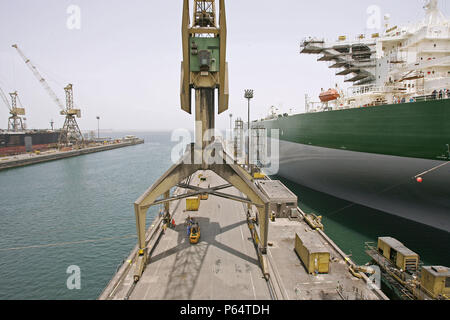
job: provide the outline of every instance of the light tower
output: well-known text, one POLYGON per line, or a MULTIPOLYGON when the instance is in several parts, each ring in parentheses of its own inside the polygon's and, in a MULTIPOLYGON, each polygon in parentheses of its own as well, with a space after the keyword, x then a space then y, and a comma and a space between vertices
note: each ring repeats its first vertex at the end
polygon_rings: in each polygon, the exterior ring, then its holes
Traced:
POLYGON ((233 114, 231 113, 229 114, 230 120, 230 138, 232 142, 233 140, 233 135, 232 120, 233 114))
POLYGON ((98 124, 98 140, 100 138, 99 129, 99 123, 100 117, 98 116, 96 117, 98 124))
POLYGON ((247 146, 246 163, 248 167, 249 170, 250 166, 249 160, 250 146, 250 101, 254 96, 254 92, 252 89, 248 89, 246 90, 245 91, 244 96, 248 101, 248 118, 247 137, 247 146))

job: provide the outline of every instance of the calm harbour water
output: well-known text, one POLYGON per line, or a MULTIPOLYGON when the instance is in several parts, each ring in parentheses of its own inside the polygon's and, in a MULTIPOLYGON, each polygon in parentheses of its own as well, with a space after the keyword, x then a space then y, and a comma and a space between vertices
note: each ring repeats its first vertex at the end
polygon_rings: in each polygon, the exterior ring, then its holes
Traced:
MULTIPOLYGON (((170 142, 170 133, 132 133, 144 139, 146 144, 9 170, 0 172, 0 299, 96 299, 114 274, 118 266, 128 255, 136 243, 136 228, 132 203, 162 174, 169 168, 171 149, 175 142, 170 142), (81 290, 70 290, 66 288, 67 268, 75 264, 81 268, 81 290), (71 244, 44 247, 48 244, 59 244, 66 242, 71 244), (76 243, 85 240, 99 240, 94 242, 76 243), (112 240, 100 240, 106 238, 115 238, 112 240)), ((364 241, 376 241, 377 236, 386 235, 394 236, 418 253, 427 264, 450 265, 448 250, 450 234, 367 208, 350 205, 346 202, 314 191, 282 179, 285 184, 298 194, 302 210, 322 215, 326 233, 347 253, 351 253, 354 260, 362 264, 369 260, 364 253, 364 241), (346 209, 334 214, 327 214, 345 207, 346 209)), ((152 208, 148 215, 148 222, 152 220, 159 208, 152 208)), ((127 133, 114 133, 111 137, 121 137, 127 133)))

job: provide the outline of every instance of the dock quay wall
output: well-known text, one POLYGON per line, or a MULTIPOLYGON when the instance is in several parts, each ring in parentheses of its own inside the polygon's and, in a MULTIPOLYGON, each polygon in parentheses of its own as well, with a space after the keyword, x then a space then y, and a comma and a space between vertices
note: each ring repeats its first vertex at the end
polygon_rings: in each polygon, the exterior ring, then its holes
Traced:
POLYGON ((144 143, 144 140, 138 139, 139 140, 130 141, 114 144, 80 149, 63 152, 58 152, 50 154, 38 155, 34 155, 27 158, 23 158, 15 160, 8 160, 0 163, 0 171, 6 169, 30 165, 45 162, 67 158, 72 157, 98 152, 111 150, 124 147, 131 146, 144 143))

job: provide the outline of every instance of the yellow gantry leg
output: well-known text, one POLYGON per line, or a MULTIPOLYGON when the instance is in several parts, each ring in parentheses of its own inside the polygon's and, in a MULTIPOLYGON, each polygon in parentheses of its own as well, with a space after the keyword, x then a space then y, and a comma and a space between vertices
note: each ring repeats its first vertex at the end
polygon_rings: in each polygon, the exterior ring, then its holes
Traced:
MULTIPOLYGON (((259 254, 265 254, 267 248, 268 226, 269 219, 268 214, 269 201, 265 195, 256 187, 248 173, 238 165, 229 163, 221 164, 204 165, 188 164, 183 163, 191 156, 188 153, 180 162, 173 166, 134 203, 139 247, 135 276, 135 281, 138 281, 144 270, 148 257, 148 253, 145 242, 146 228, 146 214, 149 207, 154 204, 158 197, 164 194, 167 199, 170 195, 169 190, 199 170, 211 170, 217 174, 247 196, 252 203, 257 206, 259 212, 260 230, 260 237, 261 241, 259 249, 259 254)), ((261 259, 264 273, 266 273, 264 259, 261 259)), ((168 211, 168 202, 164 204, 168 211)))

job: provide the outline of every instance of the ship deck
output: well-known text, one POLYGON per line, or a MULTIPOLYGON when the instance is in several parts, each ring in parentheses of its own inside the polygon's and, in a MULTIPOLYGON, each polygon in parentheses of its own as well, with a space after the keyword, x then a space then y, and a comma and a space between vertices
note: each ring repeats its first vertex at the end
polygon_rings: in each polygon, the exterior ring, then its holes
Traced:
MULTIPOLYGON (((134 284, 135 260, 136 247, 103 292, 99 299, 126 300, 247 300, 292 299, 308 300, 353 299, 379 299, 384 297, 369 289, 365 280, 351 276, 345 260, 335 249, 331 240, 323 242, 332 253, 331 272, 326 275, 309 275, 294 251, 295 234, 312 230, 303 220, 277 219, 269 224, 269 245, 267 257, 270 277, 267 281, 263 275, 247 221, 246 205, 210 195, 208 200, 202 200, 198 212, 186 211, 185 200, 179 200, 171 203, 170 209, 177 226, 163 231, 161 227, 161 217, 157 217, 148 230, 147 236, 150 255, 145 271, 138 282, 134 284), (198 244, 189 244, 185 222, 188 215, 195 219, 200 225, 201 237, 198 244)), ((206 181, 199 181, 198 176, 192 177, 191 184, 202 186, 207 183, 212 186, 224 184, 223 180, 211 171, 207 171, 202 173, 206 181)), ((231 187, 224 192, 240 195, 239 191, 231 187)), ((175 193, 186 192, 178 188, 175 193)))

